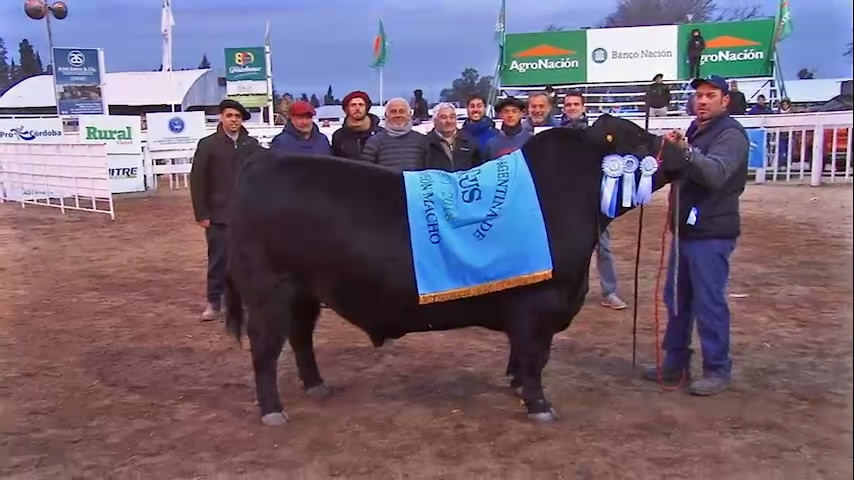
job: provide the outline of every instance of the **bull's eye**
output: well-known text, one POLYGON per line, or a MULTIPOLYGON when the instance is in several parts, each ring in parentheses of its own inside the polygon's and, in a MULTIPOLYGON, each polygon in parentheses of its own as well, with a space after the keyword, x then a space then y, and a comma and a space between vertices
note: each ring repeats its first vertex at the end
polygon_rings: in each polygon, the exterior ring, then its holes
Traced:
POLYGON ((606 137, 606 141, 609 143, 613 142, 613 135, 611 134, 607 134, 606 137))

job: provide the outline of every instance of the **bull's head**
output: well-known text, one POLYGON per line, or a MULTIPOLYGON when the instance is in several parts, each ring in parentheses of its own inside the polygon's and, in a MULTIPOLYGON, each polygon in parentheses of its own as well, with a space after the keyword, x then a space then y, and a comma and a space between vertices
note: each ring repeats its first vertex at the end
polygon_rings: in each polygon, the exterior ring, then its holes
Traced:
POLYGON ((591 127, 586 130, 588 141, 599 147, 605 155, 614 153, 622 155, 631 154, 640 159, 648 155, 655 157, 659 160, 659 169, 663 172, 666 182, 675 179, 687 167, 688 163, 682 150, 678 147, 665 141, 663 137, 651 134, 631 121, 610 115, 604 114, 597 119, 591 127))

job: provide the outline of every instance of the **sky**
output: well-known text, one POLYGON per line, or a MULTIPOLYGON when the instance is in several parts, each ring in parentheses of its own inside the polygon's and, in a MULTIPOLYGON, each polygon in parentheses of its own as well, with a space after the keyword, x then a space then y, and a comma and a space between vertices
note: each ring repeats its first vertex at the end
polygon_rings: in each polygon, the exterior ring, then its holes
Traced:
MULTIPOLYGON (((233 0, 172 0, 176 25, 173 30, 173 68, 196 68, 205 53, 215 68, 224 68, 224 48, 263 45, 266 20, 271 22, 275 89, 281 92, 316 94, 321 98, 330 83, 338 99, 353 89, 363 89, 373 97, 378 96, 379 75, 370 68, 372 42, 382 15, 389 44, 389 58, 384 74, 384 98, 398 95, 410 98, 412 89, 421 88, 431 102, 467 67, 474 67, 483 75, 492 75, 497 51, 493 36, 500 0, 291 0, 240 2, 233 0)), ((68 0, 69 18, 52 23, 55 47, 104 48, 107 71, 157 70, 161 63, 160 0, 68 0)), ((781 61, 786 78, 794 78, 799 68, 815 69, 818 77, 851 77, 853 64, 841 54, 852 37, 852 0, 790 0, 794 30, 781 44, 781 61)), ((594 26, 613 10, 616 0, 507 0, 507 33, 540 31, 551 23, 569 29, 594 26)), ((47 36, 44 22, 32 21, 23 12, 23 0, 0 1, 0 35, 17 58, 17 44, 25 37, 47 58, 47 36)), ((717 0, 723 6, 758 4, 766 16, 774 16, 779 0, 717 0)))

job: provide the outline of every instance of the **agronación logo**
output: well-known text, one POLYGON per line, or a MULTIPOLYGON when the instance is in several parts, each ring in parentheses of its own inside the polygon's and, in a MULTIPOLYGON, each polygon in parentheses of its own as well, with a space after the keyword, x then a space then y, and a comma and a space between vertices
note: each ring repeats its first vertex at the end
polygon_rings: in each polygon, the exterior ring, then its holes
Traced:
POLYGON ((765 52, 760 42, 749 39, 728 35, 722 35, 711 39, 706 42, 706 50, 718 50, 712 53, 705 53, 701 55, 701 65, 708 63, 733 62, 741 62, 761 60, 765 60, 765 52))
POLYGON ((558 47, 547 44, 542 44, 513 54, 513 58, 508 70, 524 73, 529 70, 550 70, 573 69, 581 68, 580 61, 572 57, 578 55, 576 51, 570 49, 558 47))

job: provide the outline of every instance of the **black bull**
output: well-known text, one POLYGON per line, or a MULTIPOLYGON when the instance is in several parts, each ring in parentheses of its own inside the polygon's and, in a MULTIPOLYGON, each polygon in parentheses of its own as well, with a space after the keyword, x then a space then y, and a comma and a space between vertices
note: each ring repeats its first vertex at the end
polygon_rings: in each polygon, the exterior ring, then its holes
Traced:
POLYGON ((659 189, 687 166, 681 150, 625 120, 605 115, 586 131, 557 128, 537 134, 523 147, 538 193, 552 255, 554 278, 541 283, 463 299, 419 306, 413 268, 402 176, 382 168, 331 157, 283 157, 267 150, 257 154, 242 167, 234 191, 230 233, 229 285, 227 295, 227 327, 239 340, 245 324, 250 341, 258 402, 264 424, 284 424, 286 417, 278 394, 276 364, 285 340, 291 341, 302 383, 309 394, 328 394, 315 360, 312 337, 321 302, 367 333, 375 346, 412 332, 442 331, 477 326, 506 333, 511 347, 508 368, 512 386, 522 397, 532 420, 551 421, 557 416, 544 395, 541 374, 548 360, 553 335, 566 329, 581 308, 588 289, 589 262, 600 232, 611 220, 599 213, 602 157, 610 153, 660 156, 660 167, 654 178, 654 189, 659 189), (249 312, 246 322, 242 303, 249 312))

